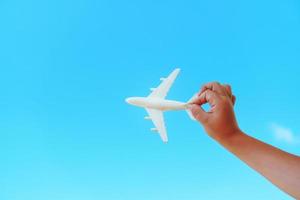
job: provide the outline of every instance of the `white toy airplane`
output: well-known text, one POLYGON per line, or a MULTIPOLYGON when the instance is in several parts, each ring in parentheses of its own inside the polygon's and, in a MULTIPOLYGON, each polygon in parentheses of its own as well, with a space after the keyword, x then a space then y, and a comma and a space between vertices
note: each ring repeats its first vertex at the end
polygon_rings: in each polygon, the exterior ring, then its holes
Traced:
POLYGON ((161 78, 162 83, 156 88, 149 89, 152 91, 148 97, 131 97, 126 99, 126 102, 132 105, 145 108, 149 116, 146 116, 145 119, 154 121, 155 128, 150 129, 153 131, 157 131, 160 135, 163 142, 168 142, 167 132, 165 126, 163 115, 163 111, 174 110, 186 110, 190 117, 194 120, 192 115, 188 109, 189 102, 193 100, 195 96, 194 96, 186 103, 176 101, 166 100, 165 98, 169 90, 180 71, 180 69, 176 69, 166 78, 161 78))

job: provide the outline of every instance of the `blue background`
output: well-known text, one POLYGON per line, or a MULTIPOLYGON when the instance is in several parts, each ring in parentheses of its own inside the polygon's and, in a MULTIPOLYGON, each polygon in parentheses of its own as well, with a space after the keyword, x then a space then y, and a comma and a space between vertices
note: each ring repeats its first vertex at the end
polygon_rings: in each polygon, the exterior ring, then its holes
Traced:
POLYGON ((52 0, 47 1, 27 0, 1 0, 0 8, 0 200, 94 200, 105 199, 109 200, 198 199, 291 199, 212 140, 206 135, 201 126, 189 119, 185 112, 171 112, 164 114, 169 136, 169 144, 163 145, 158 136, 148 131, 152 126, 151 122, 144 121, 145 111, 125 104, 124 99, 129 96, 146 96, 149 92, 148 88, 158 86, 160 77, 168 75, 176 66, 183 70, 168 95, 169 99, 186 101, 206 82, 215 80, 232 85, 237 101, 235 109, 240 126, 248 134, 293 153, 300 153, 299 146, 290 145, 274 140, 268 124, 275 122, 282 124, 296 133, 300 131, 299 121, 300 27, 300 2, 295 0, 207 1, 164 1, 154 0, 138 1, 52 0))

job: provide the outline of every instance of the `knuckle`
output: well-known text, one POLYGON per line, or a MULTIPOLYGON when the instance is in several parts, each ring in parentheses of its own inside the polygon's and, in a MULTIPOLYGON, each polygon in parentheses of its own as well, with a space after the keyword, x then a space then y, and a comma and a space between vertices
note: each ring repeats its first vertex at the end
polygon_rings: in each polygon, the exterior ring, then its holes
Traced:
POLYGON ((207 84, 203 84, 200 86, 200 90, 204 90, 205 89, 207 84))
POLYGON ((212 84, 213 85, 222 85, 217 81, 213 81, 212 84))
POLYGON ((227 97, 229 96, 223 96, 223 95, 219 98, 221 98, 221 104, 224 105, 231 104, 232 101, 231 98, 227 97))
POLYGON ((223 86, 230 90, 231 90, 231 86, 228 84, 224 84, 223 86))

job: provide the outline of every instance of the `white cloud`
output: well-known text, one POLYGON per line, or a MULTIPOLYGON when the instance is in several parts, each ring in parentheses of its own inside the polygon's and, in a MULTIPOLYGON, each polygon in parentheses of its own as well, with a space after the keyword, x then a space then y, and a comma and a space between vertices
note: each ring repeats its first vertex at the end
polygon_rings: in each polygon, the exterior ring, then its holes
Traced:
POLYGON ((294 134, 291 129, 287 128, 275 123, 272 123, 270 126, 271 129, 274 137, 277 140, 281 142, 284 142, 290 144, 296 144, 300 143, 299 137, 298 139, 294 134))

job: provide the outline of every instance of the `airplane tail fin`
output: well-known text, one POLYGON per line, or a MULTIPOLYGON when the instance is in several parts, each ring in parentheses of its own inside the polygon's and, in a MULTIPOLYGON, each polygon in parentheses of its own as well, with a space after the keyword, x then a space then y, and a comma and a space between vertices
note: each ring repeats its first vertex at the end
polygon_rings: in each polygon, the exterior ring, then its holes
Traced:
MULTIPOLYGON (((193 101, 198 97, 198 93, 194 94, 187 102, 187 104, 189 104, 193 101)), ((189 116, 192 120, 196 120, 189 109, 186 109, 186 111, 189 116)))

